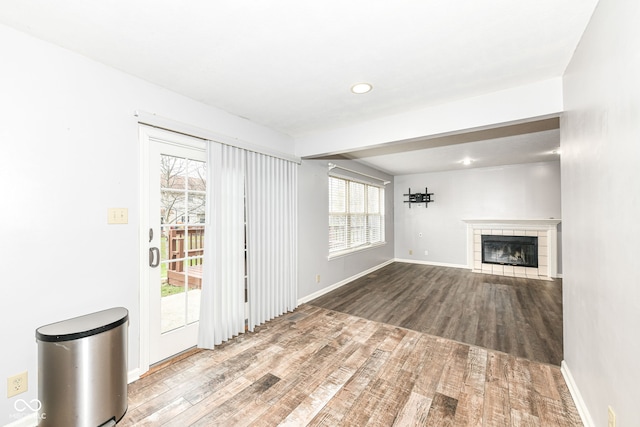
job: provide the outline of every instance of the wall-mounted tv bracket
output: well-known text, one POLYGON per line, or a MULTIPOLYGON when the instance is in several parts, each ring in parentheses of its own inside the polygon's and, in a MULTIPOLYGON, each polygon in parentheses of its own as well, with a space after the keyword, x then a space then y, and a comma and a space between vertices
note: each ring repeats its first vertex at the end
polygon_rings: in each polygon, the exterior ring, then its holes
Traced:
POLYGON ((425 193, 411 193, 411 189, 408 190, 408 194, 404 194, 404 196, 408 196, 408 200, 405 200, 404 203, 409 203, 410 208, 412 203, 424 203, 427 208, 429 203, 434 201, 434 193, 429 193, 427 187, 425 187, 425 193))

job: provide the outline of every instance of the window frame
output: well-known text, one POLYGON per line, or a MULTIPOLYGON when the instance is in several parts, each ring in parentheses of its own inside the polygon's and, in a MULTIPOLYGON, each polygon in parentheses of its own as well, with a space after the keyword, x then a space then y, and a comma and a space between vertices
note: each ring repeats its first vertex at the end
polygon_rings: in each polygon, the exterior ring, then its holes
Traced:
POLYGON ((343 176, 329 175, 328 180, 328 226, 328 260, 357 252, 371 249, 386 245, 386 232, 385 221, 386 213, 384 185, 374 183, 343 176), (344 207, 344 211, 332 211, 333 206, 332 199, 332 179, 344 181, 344 199, 338 201, 340 206, 344 207), (351 210, 352 203, 351 186, 363 185, 363 201, 356 211, 351 210), (344 245, 336 249, 332 249, 334 232, 333 227, 344 227, 344 245), (352 225, 356 217, 360 222, 364 219, 364 230, 360 230, 360 236, 364 232, 364 243, 359 243, 352 238, 356 235, 354 228, 363 226, 352 225), (378 200, 377 204, 378 212, 370 212, 369 197, 371 188, 377 190, 378 200), (342 217, 344 225, 333 225, 331 220, 342 217), (371 222, 371 217, 377 217, 380 225, 374 229, 371 222), (371 236, 379 234, 379 240, 372 241, 371 236))

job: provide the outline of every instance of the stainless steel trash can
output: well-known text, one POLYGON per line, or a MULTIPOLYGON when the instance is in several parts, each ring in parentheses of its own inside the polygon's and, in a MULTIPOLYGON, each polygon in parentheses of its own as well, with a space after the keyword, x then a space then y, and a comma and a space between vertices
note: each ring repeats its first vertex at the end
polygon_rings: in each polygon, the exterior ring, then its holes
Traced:
POLYGON ((123 417, 127 409, 127 342, 128 312, 126 308, 118 307, 43 326, 35 330, 38 346, 38 397, 41 403, 39 412, 40 420, 39 426, 90 427, 113 425, 123 417))

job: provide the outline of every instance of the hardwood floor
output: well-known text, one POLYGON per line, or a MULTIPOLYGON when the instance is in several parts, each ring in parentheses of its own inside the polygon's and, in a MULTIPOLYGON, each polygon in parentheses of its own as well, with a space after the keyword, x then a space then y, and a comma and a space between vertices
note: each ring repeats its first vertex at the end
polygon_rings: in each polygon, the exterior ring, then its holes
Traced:
POLYGON ((558 367, 380 322, 307 304, 262 326, 254 333, 248 333, 227 342, 213 350, 201 351, 167 366, 129 385, 129 410, 118 426, 273 426, 277 425, 306 426, 410 426, 581 426, 581 422, 558 367))
POLYGON ((555 364, 559 366, 563 358, 562 288, 560 280, 546 281, 480 274, 461 269, 402 263, 393 263, 310 302, 310 304, 462 342, 500 351, 539 362, 555 364))

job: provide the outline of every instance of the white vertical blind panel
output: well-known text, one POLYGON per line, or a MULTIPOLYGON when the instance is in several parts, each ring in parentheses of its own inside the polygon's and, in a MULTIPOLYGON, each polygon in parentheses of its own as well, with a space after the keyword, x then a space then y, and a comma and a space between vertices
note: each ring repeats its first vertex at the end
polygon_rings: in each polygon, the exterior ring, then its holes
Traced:
POLYGON ((207 222, 205 226, 205 258, 203 268, 203 280, 201 298, 201 310, 198 347, 211 349, 216 345, 221 343, 244 331, 244 198, 246 160, 244 150, 210 141, 208 145, 208 191, 207 222))
POLYGON ((297 171, 295 163, 255 153, 247 153, 247 229, 248 273, 249 330, 253 331, 256 326, 296 308, 297 302, 297 171))

